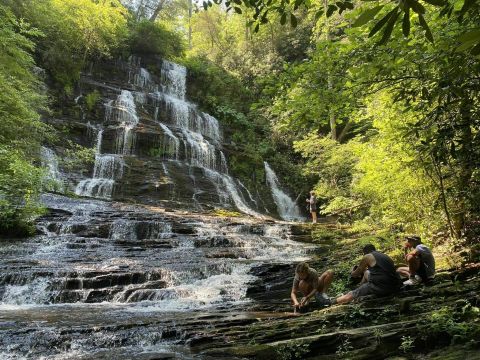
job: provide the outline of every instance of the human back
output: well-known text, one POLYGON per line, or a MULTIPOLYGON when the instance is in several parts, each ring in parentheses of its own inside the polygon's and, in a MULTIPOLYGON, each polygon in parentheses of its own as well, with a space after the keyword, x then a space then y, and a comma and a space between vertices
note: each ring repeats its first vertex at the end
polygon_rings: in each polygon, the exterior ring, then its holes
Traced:
POLYGON ((398 289, 401 285, 401 281, 400 277, 396 271, 395 265, 392 259, 387 255, 381 252, 377 251, 373 251, 369 254, 375 258, 375 265, 369 268, 369 282, 380 288, 384 289, 387 291, 391 290, 392 291, 398 289))

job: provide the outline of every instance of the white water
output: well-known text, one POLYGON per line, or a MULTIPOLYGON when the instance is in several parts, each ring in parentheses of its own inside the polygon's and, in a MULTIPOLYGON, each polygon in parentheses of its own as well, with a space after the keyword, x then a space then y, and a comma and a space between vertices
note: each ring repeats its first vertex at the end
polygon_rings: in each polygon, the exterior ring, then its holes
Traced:
POLYGON ((112 154, 101 154, 103 130, 99 130, 97 134, 95 163, 94 166, 93 178, 81 180, 75 189, 75 193, 80 196, 96 197, 108 199, 112 196, 115 184, 115 180, 121 179, 123 175, 124 165, 123 159, 120 156, 112 154))
MULTIPOLYGON (((140 58, 132 58, 128 69, 129 81, 137 91, 122 90, 115 100, 108 101, 105 105, 105 123, 109 128, 116 127, 115 150, 116 154, 102 154, 102 137, 103 129, 99 131, 93 178, 83 180, 78 184, 75 192, 79 195, 110 199, 115 189, 115 183, 122 178, 125 165, 122 157, 135 154, 136 130, 140 121, 137 111, 136 103, 145 111, 148 105, 153 105, 153 117, 164 134, 159 142, 162 158, 180 161, 188 165, 203 168, 206 175, 215 187, 221 204, 226 205, 233 205, 239 210, 249 215, 261 217, 251 206, 257 207, 257 203, 247 188, 228 175, 228 167, 227 160, 220 146, 222 142, 222 133, 217 119, 207 113, 199 112, 196 105, 185 100, 187 71, 185 67, 168 61, 162 61, 160 84, 156 84, 152 76, 145 68, 140 67, 140 58), (239 186, 243 187, 248 195, 247 199, 242 196, 239 186), (161 109, 162 119, 158 118, 161 109)), ((193 203, 197 206, 202 206, 197 199, 205 191, 195 184, 202 183, 195 178, 196 171, 189 171, 193 184, 193 203)), ((284 212, 279 208, 282 217, 291 216, 291 211, 284 212)))
POLYGON ((165 135, 163 141, 163 150, 164 158, 169 158, 177 160, 179 159, 180 149, 180 141, 167 126, 160 122, 158 122, 159 126, 163 129, 165 135))
POLYGON ((57 157, 53 150, 46 147, 42 146, 41 151, 41 158, 42 166, 46 168, 48 172, 46 178, 47 182, 46 187, 50 190, 56 190, 62 192, 64 191, 63 177, 60 171, 57 157))
POLYGON ((170 95, 174 96, 179 99, 184 100, 186 92, 186 77, 187 71, 185 67, 166 60, 165 59, 162 63, 161 73, 162 87, 163 92, 170 95))
POLYGON ((271 168, 267 162, 264 162, 265 169, 266 173, 266 179, 271 188, 272 195, 277 207, 278 212, 282 219, 287 220, 300 220, 304 218, 300 215, 300 211, 297 205, 285 192, 280 189, 279 181, 275 173, 271 168))

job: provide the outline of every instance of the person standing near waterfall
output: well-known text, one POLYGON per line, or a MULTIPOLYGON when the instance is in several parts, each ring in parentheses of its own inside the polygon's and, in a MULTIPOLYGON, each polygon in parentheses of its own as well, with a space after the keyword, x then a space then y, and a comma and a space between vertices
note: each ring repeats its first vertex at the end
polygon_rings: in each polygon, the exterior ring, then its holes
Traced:
POLYGON ((312 216, 312 223, 317 223, 317 210, 316 201, 317 203, 316 197, 314 191, 312 191, 310 192, 310 196, 306 201, 308 204, 309 202, 309 209, 312 216))

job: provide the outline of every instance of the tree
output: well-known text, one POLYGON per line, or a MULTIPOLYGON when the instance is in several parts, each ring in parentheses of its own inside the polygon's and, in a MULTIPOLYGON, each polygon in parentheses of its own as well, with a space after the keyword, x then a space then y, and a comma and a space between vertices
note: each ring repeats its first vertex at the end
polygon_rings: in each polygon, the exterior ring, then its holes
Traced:
POLYGON ((34 49, 34 43, 28 38, 42 36, 37 30, 31 28, 24 22, 18 21, 12 13, 4 6, 0 6, 0 75, 0 144, 0 232, 21 233, 28 228, 28 224, 40 210, 36 198, 41 188, 41 181, 42 171, 33 165, 38 155, 40 143, 45 137, 49 129, 40 120, 39 111, 45 108, 46 99, 40 88, 41 83, 33 71, 35 65, 31 54, 34 49))

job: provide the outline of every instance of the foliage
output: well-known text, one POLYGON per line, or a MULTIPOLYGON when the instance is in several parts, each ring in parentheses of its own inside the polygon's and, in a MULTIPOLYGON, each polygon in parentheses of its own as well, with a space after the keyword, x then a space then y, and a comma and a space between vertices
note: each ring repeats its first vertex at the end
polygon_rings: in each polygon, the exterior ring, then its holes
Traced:
POLYGON ((414 340, 412 337, 408 336, 402 336, 402 341, 399 347, 399 351, 400 350, 404 353, 409 353, 414 347, 414 340))
POLYGON ((34 43, 28 38, 42 35, 37 31, 24 22, 18 21, 12 13, 4 6, 0 6, 0 116, 1 120, 0 125, 0 233, 6 232, 20 234, 30 231, 29 223, 41 210, 36 201, 41 185, 42 171, 33 165, 38 156, 41 141, 46 137, 48 127, 40 122, 40 117, 37 112, 45 107, 45 97, 42 93, 39 80, 33 72, 34 62, 31 53, 34 49, 34 43))
POLYGON ((97 103, 100 99, 100 94, 97 89, 95 91, 88 93, 85 97, 85 101, 88 111, 92 111, 97 103))
MULTIPOLYGON (((349 0, 335 1, 314 1, 298 0, 292 3, 283 1, 241 0, 232 2, 221 0, 203 0, 203 6, 205 10, 216 4, 225 4, 227 11, 233 10, 238 14, 246 13, 246 20, 254 32, 258 32, 260 28, 270 23, 271 18, 276 18, 283 26, 288 22, 292 28, 297 27, 299 8, 305 8, 315 14, 316 18, 324 17, 329 18, 336 13, 341 14, 351 10, 359 15, 354 22, 352 27, 360 27, 376 20, 367 37, 371 37, 384 29, 378 44, 385 44, 391 37, 396 27, 400 27, 403 35, 408 38, 411 33, 411 20, 417 18, 418 22, 416 30, 424 32, 423 36, 433 44, 434 37, 426 19, 431 15, 453 19, 461 23, 466 17, 478 15, 479 6, 476 1, 460 1, 450 2, 446 0, 407 0, 399 1, 386 0, 379 3, 369 4, 363 4, 349 0)), ((465 34, 460 38, 462 42, 462 50, 471 49, 472 54, 476 55, 480 54, 480 32, 476 29, 465 34)))
POLYGON ((298 343, 289 344, 281 345, 277 346, 275 350, 278 359, 283 360, 299 360, 304 358, 309 352, 309 344, 307 343, 300 342, 298 343))
POLYGON ((123 42, 127 33, 127 12, 118 0, 103 1, 85 0, 23 0, 19 1, 7 0, 11 7, 19 17, 23 18, 43 32, 46 36, 37 41, 37 50, 42 64, 59 84, 63 86, 67 91, 71 91, 75 81, 79 79, 80 72, 91 57, 110 56, 115 49, 123 42))
POLYGON ((84 169, 89 169, 94 162, 95 158, 96 149, 82 146, 71 141, 68 141, 68 147, 66 148, 64 156, 61 161, 63 166, 65 170, 70 171, 76 170, 82 172, 87 171, 84 169))
POLYGON ((348 337, 344 335, 341 339, 341 342, 337 349, 336 353, 336 357, 339 359, 348 359, 348 353, 350 352, 354 349, 348 337))
POLYGON ((138 54, 142 56, 149 55, 156 55, 165 59, 173 59, 182 57, 185 49, 184 41, 180 33, 169 30, 164 24, 143 20, 138 22, 132 22, 130 26, 130 32, 128 40, 130 53, 138 54))
POLYGON ((0 234, 23 235, 31 233, 33 230, 31 223, 35 216, 41 214, 43 210, 36 200, 37 199, 44 174, 40 169, 36 167, 19 151, 2 146, 0 148, 0 234))
MULTIPOLYGON (((426 326, 430 331, 436 334, 447 333, 453 341, 461 342, 475 337, 475 333, 469 322, 463 321, 462 314, 459 314, 448 307, 443 307, 431 313, 428 322, 424 321, 420 326, 426 326)), ((472 320, 479 317, 479 313, 478 309, 468 305, 465 309, 463 316, 469 320, 472 320)))

